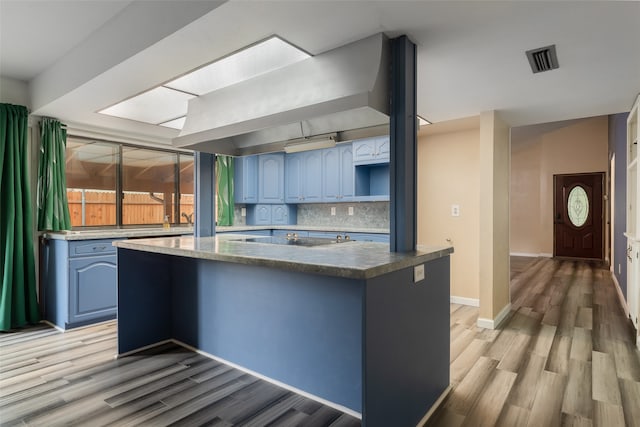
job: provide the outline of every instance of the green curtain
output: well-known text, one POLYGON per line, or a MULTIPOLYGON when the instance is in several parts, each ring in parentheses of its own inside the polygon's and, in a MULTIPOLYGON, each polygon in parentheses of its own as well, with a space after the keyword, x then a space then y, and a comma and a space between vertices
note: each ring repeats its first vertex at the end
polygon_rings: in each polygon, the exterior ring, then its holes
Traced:
POLYGON ((43 118, 40 124, 41 128, 41 138, 40 159, 38 173, 38 229, 52 231, 67 230, 71 229, 71 223, 67 200, 66 185, 65 157, 66 141, 66 129, 58 120, 50 118, 43 118))
POLYGON ((217 155, 215 167, 217 188, 217 225, 225 226, 229 226, 233 225, 234 217, 234 193, 233 180, 234 172, 233 168, 234 162, 233 157, 229 156, 223 156, 217 155))
POLYGON ((39 312, 36 293, 35 258, 33 243, 31 199, 29 186, 28 149, 27 135, 28 127, 28 112, 26 107, 8 104, 0 104, 0 242, 2 246, 0 254, 0 271, 2 278, 2 286, 0 294, 0 330, 5 331, 31 323, 39 322, 39 312))

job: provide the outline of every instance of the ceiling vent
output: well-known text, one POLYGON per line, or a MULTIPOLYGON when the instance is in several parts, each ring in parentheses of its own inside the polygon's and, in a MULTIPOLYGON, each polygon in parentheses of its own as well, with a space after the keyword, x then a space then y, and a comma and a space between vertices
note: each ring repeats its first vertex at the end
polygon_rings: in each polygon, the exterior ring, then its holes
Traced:
POLYGON ((528 59, 533 72, 533 73, 537 73, 559 68, 555 45, 552 45, 544 47, 530 50, 525 52, 528 59))

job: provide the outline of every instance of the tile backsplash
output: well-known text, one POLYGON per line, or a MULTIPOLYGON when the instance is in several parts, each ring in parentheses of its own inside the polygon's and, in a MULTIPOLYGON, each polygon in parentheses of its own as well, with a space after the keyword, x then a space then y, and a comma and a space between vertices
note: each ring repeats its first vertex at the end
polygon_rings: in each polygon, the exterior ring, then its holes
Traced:
MULTIPOLYGON (((345 226, 359 228, 377 228, 388 229, 390 225, 389 212, 390 206, 389 202, 357 202, 352 203, 341 203, 301 204, 297 205, 297 225, 320 226, 325 226, 334 227, 345 226), (349 215, 349 207, 353 207, 353 215, 349 215), (331 207, 335 208, 335 215, 331 215, 331 207)), ((246 205, 236 205, 234 208, 234 226, 242 226, 246 225, 246 217, 241 216, 241 208, 246 205)))
POLYGON ((358 203, 343 203, 303 204, 297 205, 297 225, 322 226, 344 226, 366 228, 383 228, 388 229, 390 224, 389 207, 389 202, 362 202, 358 203), (349 207, 353 207, 353 215, 348 215, 348 211, 349 207), (331 215, 331 208, 335 207, 335 215, 331 215))

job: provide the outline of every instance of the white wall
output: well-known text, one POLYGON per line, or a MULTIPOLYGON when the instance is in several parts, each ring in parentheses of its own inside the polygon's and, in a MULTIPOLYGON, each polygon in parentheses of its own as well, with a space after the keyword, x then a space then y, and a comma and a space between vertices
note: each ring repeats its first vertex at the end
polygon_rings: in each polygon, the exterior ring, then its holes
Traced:
POLYGON ((30 105, 28 87, 27 83, 22 81, 4 77, 0 77, 0 103, 6 103, 27 106, 29 109, 30 105))

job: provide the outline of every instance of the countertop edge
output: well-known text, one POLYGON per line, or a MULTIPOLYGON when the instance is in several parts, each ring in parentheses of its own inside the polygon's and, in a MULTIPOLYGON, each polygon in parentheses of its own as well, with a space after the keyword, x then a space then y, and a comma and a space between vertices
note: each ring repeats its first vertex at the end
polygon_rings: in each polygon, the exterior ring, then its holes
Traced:
MULTIPOLYGON (((447 256, 454 252, 452 246, 421 246, 418 251, 409 253, 400 253, 400 258, 369 267, 361 268, 349 266, 318 263, 302 262, 289 259, 268 258, 245 255, 224 254, 203 250, 180 248, 148 244, 140 240, 122 240, 113 242, 114 246, 118 248, 168 255, 215 261, 227 262, 276 268, 285 270, 330 276, 365 280, 447 256)), ((368 245, 377 245, 372 247, 387 248, 385 243, 360 243, 368 245)))

